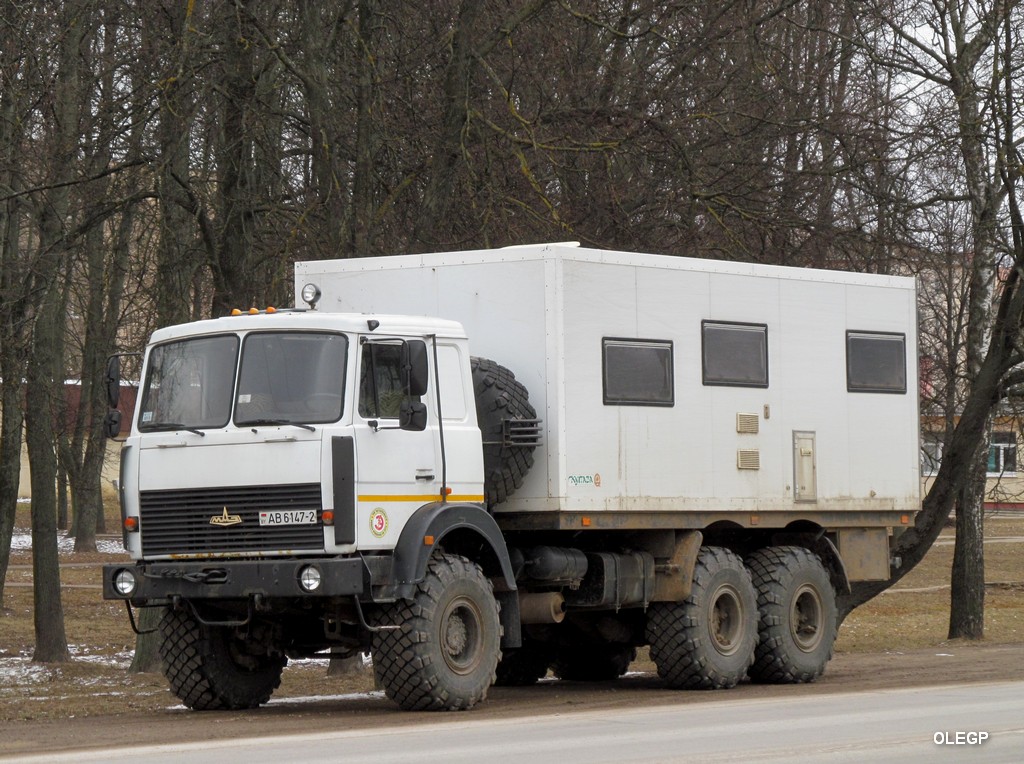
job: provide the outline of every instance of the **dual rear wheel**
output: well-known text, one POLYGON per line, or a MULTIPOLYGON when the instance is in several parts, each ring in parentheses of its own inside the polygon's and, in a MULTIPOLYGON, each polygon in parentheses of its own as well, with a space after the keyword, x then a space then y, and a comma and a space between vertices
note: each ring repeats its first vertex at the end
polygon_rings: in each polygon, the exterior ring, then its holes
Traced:
POLYGON ((659 675, 672 687, 690 689, 725 689, 735 686, 746 674, 754 681, 777 683, 809 682, 820 676, 831 656, 836 633, 836 609, 834 592, 828 574, 818 557, 803 547, 784 546, 761 549, 745 562, 732 551, 719 547, 702 547, 696 563, 690 595, 681 603, 655 603, 649 610, 646 634, 659 675))
POLYGON ((746 560, 757 592, 759 619, 759 637, 754 660, 749 672, 752 679, 766 683, 801 683, 813 681, 821 675, 832 656, 837 630, 837 611, 834 591, 828 574, 818 557, 806 548, 794 546, 780 546, 761 549, 746 560))

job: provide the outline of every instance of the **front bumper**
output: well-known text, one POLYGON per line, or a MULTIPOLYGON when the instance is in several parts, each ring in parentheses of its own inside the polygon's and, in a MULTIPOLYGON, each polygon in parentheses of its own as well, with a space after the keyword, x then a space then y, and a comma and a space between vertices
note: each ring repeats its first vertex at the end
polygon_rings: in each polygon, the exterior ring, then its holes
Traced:
POLYGON ((315 558, 230 561, 210 560, 170 561, 146 563, 108 564, 103 566, 103 599, 126 600, 137 606, 176 598, 187 599, 243 599, 253 597, 273 598, 358 596, 369 592, 371 577, 366 563, 362 557, 346 558, 315 558), (312 564, 321 573, 321 584, 313 593, 300 586, 300 572, 312 564), (125 595, 120 592, 114 586, 115 578, 123 570, 135 576, 135 589, 125 595))

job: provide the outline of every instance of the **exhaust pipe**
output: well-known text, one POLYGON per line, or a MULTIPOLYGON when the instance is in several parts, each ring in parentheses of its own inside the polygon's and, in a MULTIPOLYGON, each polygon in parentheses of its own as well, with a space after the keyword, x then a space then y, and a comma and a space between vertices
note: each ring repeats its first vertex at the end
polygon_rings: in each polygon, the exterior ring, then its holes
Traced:
POLYGON ((565 603, 563 595, 557 592, 529 593, 519 593, 520 621, 524 624, 561 623, 565 616, 565 603))

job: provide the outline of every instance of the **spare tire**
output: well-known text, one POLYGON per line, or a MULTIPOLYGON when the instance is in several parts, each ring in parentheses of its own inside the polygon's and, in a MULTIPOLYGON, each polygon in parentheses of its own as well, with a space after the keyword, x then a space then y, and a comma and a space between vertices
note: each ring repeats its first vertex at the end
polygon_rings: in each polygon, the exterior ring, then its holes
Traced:
POLYGON ((536 440, 512 444, 507 437, 508 428, 505 422, 537 422, 535 410, 529 401, 528 392, 511 371, 495 362, 484 358, 472 357, 471 364, 478 423, 483 442, 484 490, 486 505, 490 508, 506 500, 522 483, 533 462, 533 451, 537 444, 536 440))

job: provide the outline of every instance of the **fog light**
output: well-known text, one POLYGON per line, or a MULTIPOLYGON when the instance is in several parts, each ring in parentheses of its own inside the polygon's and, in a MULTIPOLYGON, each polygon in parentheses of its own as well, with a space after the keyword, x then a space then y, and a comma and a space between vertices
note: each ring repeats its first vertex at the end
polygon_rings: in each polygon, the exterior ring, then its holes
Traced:
POLYGON ((301 569, 299 573, 299 582, 301 587, 308 592, 314 592, 320 588, 322 581, 322 576, 320 571, 317 567, 310 565, 301 569))
POLYGON ((121 569, 116 572, 114 576, 113 583, 115 590, 121 595, 126 597, 132 595, 136 589, 137 583, 134 573, 126 569, 121 569))

